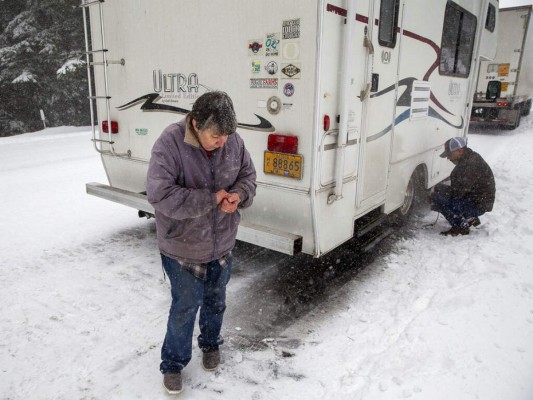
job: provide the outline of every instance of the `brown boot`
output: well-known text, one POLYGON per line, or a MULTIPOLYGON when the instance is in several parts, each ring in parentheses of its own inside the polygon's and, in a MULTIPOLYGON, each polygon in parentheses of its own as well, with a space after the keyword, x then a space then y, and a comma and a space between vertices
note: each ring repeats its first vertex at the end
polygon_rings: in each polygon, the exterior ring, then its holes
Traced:
POLYGON ((211 371, 215 370, 218 366, 220 362, 220 353, 218 349, 216 350, 212 350, 205 352, 202 353, 202 364, 203 368, 207 371, 211 371))
POLYGON ((164 374, 164 382, 163 382, 166 389, 169 394, 177 394, 181 393, 183 389, 182 382, 182 377, 180 372, 176 373, 169 372, 164 374))

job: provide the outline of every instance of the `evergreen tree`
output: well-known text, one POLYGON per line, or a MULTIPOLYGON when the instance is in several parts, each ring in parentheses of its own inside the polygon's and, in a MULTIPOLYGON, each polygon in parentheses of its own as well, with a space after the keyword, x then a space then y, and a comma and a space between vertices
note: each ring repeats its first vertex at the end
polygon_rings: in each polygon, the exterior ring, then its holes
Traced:
POLYGON ((76 7, 77 2, 70 0, 0 0, 0 91, 0 135, 34 130, 42 128, 39 111, 43 109, 50 126, 90 124, 87 99, 87 79, 83 53, 84 47, 82 11, 76 7))

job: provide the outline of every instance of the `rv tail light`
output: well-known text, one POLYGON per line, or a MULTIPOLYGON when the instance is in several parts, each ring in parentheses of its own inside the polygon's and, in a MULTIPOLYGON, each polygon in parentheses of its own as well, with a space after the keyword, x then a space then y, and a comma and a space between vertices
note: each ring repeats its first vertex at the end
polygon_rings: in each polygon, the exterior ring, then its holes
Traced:
MULTIPOLYGON (((118 133, 119 130, 118 123, 117 121, 111 121, 111 133, 118 133)), ((108 121, 106 120, 105 119, 102 123, 102 129, 104 133, 109 133, 108 121)))
POLYGON ((329 131, 330 127, 330 119, 329 115, 325 115, 324 118, 323 125, 324 131, 329 131))
POLYGON ((275 134, 270 134, 268 137, 268 150, 274 152, 296 154, 298 150, 298 137, 296 136, 285 135, 275 134))
POLYGON ((498 102, 497 104, 498 106, 502 106, 507 107, 508 105, 508 103, 506 102, 498 102))

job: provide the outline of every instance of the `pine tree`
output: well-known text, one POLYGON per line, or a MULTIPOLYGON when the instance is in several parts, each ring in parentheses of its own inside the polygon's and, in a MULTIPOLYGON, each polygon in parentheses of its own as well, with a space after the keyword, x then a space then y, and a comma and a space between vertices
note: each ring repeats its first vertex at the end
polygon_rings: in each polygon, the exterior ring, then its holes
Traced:
POLYGON ((71 0, 0 0, 1 9, 0 22, 0 135, 28 131, 43 128, 38 110, 43 109, 50 126, 89 124, 89 114, 87 104, 87 80, 83 54, 83 24, 81 11, 74 6, 78 3, 71 0))

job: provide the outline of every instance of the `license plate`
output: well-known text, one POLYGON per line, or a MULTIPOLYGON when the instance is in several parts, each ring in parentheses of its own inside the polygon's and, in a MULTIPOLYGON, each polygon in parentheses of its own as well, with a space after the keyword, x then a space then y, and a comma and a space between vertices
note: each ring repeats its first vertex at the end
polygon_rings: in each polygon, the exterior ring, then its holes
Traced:
POLYGON ((264 156, 264 172, 270 174, 288 177, 296 179, 302 179, 303 159, 301 155, 280 153, 265 151, 264 156))

